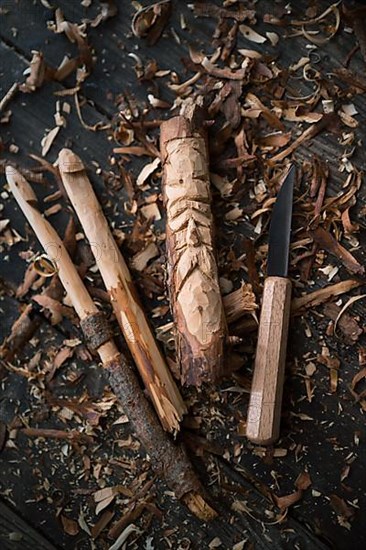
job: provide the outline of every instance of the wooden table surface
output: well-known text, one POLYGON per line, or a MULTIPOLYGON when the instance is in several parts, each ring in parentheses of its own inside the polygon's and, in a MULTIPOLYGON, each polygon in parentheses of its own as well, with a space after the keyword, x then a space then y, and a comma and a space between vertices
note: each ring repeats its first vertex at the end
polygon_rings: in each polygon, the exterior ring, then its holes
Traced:
MULTIPOLYGON (((154 502, 163 513, 162 517, 155 517, 136 543, 137 548, 167 548, 168 529, 175 529, 170 539, 174 548, 207 548, 217 536, 221 542, 220 548, 233 548, 236 543, 247 540, 243 548, 364 548, 366 544, 364 517, 366 506, 366 435, 364 414, 349 392, 352 379, 359 369, 358 352, 365 342, 363 336, 352 347, 340 339, 326 336, 328 320, 314 311, 291 322, 282 430, 283 437, 276 447, 287 451, 284 456, 262 458, 236 431, 237 417, 245 418, 249 394, 226 391, 235 383, 225 383, 218 390, 222 398, 208 405, 214 428, 209 438, 228 452, 192 457, 221 514, 212 525, 202 525, 168 495, 162 483, 157 484, 158 494, 154 502), (329 370, 321 365, 313 376, 316 382, 315 396, 311 403, 304 399, 304 381, 296 369, 306 352, 317 357, 322 345, 327 345, 331 354, 340 359, 340 378, 337 394, 329 393, 329 370), (262 512, 270 506, 260 487, 279 488, 278 494, 291 494, 298 475, 307 469, 313 483, 297 504, 289 509, 286 521, 274 526, 262 512), (340 525, 330 501, 333 494, 345 500, 356 510, 349 529, 340 525), (234 498, 243 503, 239 511, 230 510, 234 498), (348 463, 351 468, 348 476, 343 482, 340 475, 348 463), (217 412, 227 423, 213 422, 217 412), (240 456, 235 455, 234 446, 241 443, 240 456)), ((98 122, 113 123, 117 117, 116 97, 124 92, 144 102, 155 84, 137 82, 131 52, 143 59, 156 59, 161 69, 173 69, 183 74, 181 58, 187 55, 188 42, 209 52, 215 21, 209 18, 196 19, 185 2, 174 0, 172 18, 162 38, 152 47, 131 34, 131 20, 135 10, 128 0, 120 0, 118 15, 87 32, 96 58, 94 70, 84 85, 82 94, 87 100, 82 109, 83 118, 90 126, 98 122), (187 29, 181 30, 180 14, 186 17, 187 29), (174 38, 171 28, 177 31, 181 44, 174 38)), ((92 495, 100 486, 93 476, 76 486, 75 481, 83 472, 80 457, 74 456, 76 466, 71 468, 62 448, 64 442, 45 440, 41 446, 19 434, 13 444, 0 451, 0 497, 58 548, 92 548, 89 535, 81 528, 75 538, 66 534, 60 520, 60 513, 77 521, 82 511, 89 526, 96 522, 92 495)), ((41 141, 46 131, 54 127, 56 100, 66 101, 71 107, 66 127, 61 129, 47 156, 47 160, 54 162, 61 147, 71 146, 88 167, 92 181, 110 220, 128 233, 134 218, 126 215, 123 206, 127 195, 123 188, 115 192, 97 172, 99 167, 107 173, 111 169, 109 161, 114 144, 104 131, 92 132, 81 125, 71 96, 59 97, 53 94, 72 86, 71 79, 63 83, 50 82, 32 94, 17 94, 7 108, 12 110, 11 120, 0 127, 4 147, 1 156, 24 166, 35 166, 28 154, 41 155, 41 141), (10 143, 19 146, 17 154, 9 152, 10 143)), ((66 54, 75 55, 76 49, 65 37, 48 31, 45 23, 53 16, 44 2, 0 0, 0 98, 16 82, 22 82, 34 49, 41 50, 49 64, 56 66, 66 54)), ((0 306, 1 310, 0 341, 6 336, 19 311, 19 304, 12 291, 22 281, 27 264, 18 254, 23 250, 40 250, 35 236, 26 228, 23 217, 4 187, 1 197, 2 215, 23 238, 12 248, 2 245, 0 270, 1 290, 0 306)), ((0 403, 0 421, 9 425, 18 415, 26 424, 29 413, 34 407, 39 411, 39 426, 65 429, 69 427, 43 412, 35 386, 15 372, 34 355, 35 349, 29 344, 2 380, 0 403)), ((298 163, 316 153, 328 162, 332 174, 327 193, 336 196, 345 177, 338 170, 342 150, 335 135, 324 132, 296 152, 298 163)), ((102 430, 96 430, 99 446, 91 462, 105 467, 118 453, 112 441, 129 437, 128 425, 111 425, 118 415, 108 417, 102 430)), ((355 43, 353 35, 343 31, 317 51, 323 72, 340 66, 355 43)), ((65 337, 77 337, 70 325, 53 326, 44 322, 36 335, 43 345, 61 346, 65 337)), ((282 65, 290 64, 307 54, 307 39, 280 40, 277 50, 282 65)), ((95 0, 89 11, 79 1, 58 0, 52 3, 60 7, 69 21, 78 21, 100 8, 95 0)), ((87 386, 97 402, 106 384, 94 365, 80 364, 87 386)), ((244 220, 226 235, 218 231, 219 247, 230 239, 238 246, 237 235, 253 236, 253 226, 244 220)), ((358 111, 356 135, 362 142, 366 141, 364 95, 351 98, 358 111)), ((257 30, 267 29, 260 16, 271 11, 274 2, 262 0, 256 4, 259 22, 257 30)), ((365 261, 364 223, 361 218, 360 248, 353 252, 361 263, 365 261)), ((56 229, 63 229, 68 217, 65 209, 50 218, 56 229)), ((364 75, 365 63, 358 51, 350 64, 354 72, 364 75)), ((366 162, 362 147, 358 147, 351 161, 361 170, 365 170, 366 162)), ((126 472, 116 468, 106 478, 106 486, 115 486, 126 472)), ((353 220, 366 204, 365 188, 361 187, 353 214, 353 220)), ((56 190, 52 180, 47 187, 35 184, 36 193, 41 197, 56 190)), ((362 300, 353 306, 352 313, 359 315, 362 328, 365 309, 362 300)), ((294 12, 300 17, 309 3, 303 0, 293 3, 294 12)), ((133 156, 129 167, 136 176, 144 161, 133 156)), ((156 91, 163 99, 172 100, 172 95, 162 86, 156 91)), ((108 548, 103 536, 94 543, 96 548, 108 548)), ((122 508, 112 503, 112 509, 118 519, 122 508)), ((150 311, 154 303, 145 297, 146 310, 150 311)), ((241 47, 251 48, 252 44, 242 39, 241 47)), ((325 9, 332 3, 324 0, 320 3, 325 9)), ((1 187, 5 186, 5 176, 0 174, 1 187)), ((157 327, 162 320, 152 319, 157 327)))

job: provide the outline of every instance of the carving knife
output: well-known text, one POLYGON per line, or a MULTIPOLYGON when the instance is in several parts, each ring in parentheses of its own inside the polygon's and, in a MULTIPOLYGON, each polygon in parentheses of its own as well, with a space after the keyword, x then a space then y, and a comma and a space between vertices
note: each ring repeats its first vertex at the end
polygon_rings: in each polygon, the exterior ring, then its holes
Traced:
POLYGON ((288 278, 288 266, 292 215, 293 193, 295 178, 295 169, 292 165, 279 192, 273 209, 269 232, 267 275, 264 285, 261 311, 254 369, 247 420, 247 429, 246 433, 249 440, 257 444, 267 445, 273 443, 279 436, 282 397, 283 389, 287 342, 290 309, 291 303, 291 282, 288 278))

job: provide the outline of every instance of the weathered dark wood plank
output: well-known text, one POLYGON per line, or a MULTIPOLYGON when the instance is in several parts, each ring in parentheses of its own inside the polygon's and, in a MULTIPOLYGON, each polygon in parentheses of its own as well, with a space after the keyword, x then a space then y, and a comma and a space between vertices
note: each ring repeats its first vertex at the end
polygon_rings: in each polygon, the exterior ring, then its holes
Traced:
POLYGON ((49 542, 37 531, 27 523, 9 507, 0 501, 0 545, 3 550, 33 550, 36 548, 40 550, 56 550, 56 548, 49 542))
MULTIPOLYGON (((273 473, 278 477, 282 495, 292 493, 297 476, 305 467, 309 470, 313 484, 282 526, 267 526, 264 537, 261 524, 246 515, 233 517, 229 510, 232 500, 206 472, 211 463, 206 456, 198 463, 202 476, 217 502, 222 515, 215 524, 202 526, 179 506, 172 506, 170 498, 164 495, 165 488, 159 484, 158 503, 166 513, 166 524, 154 523, 152 531, 156 547, 161 546, 164 528, 178 526, 180 535, 190 537, 195 548, 206 548, 214 537, 218 535, 226 549, 246 537, 259 548, 322 548, 323 543, 314 536, 308 525, 339 549, 348 548, 351 541, 361 546, 366 545, 363 515, 366 505, 366 459, 364 417, 358 405, 354 403, 348 388, 358 368, 358 346, 347 346, 339 340, 326 336, 327 319, 311 315, 305 318, 312 332, 312 340, 305 337, 305 319, 296 319, 291 330, 282 437, 278 445, 288 450, 287 456, 279 459, 261 459, 236 433, 237 419, 245 416, 248 396, 229 392, 221 411, 226 426, 204 424, 201 435, 217 438, 226 449, 228 433, 242 448, 239 457, 234 458, 234 449, 229 447, 231 466, 219 466, 224 476, 248 490, 248 496, 239 496, 260 513, 269 504, 252 486, 238 478, 234 468, 242 466, 268 486, 276 490, 273 473), (340 381, 337 397, 329 393, 329 373, 326 367, 319 366, 314 376, 315 398, 311 404, 304 400, 302 358, 305 351, 316 357, 319 339, 341 360, 340 381), (350 533, 339 525, 327 499, 333 492, 360 505, 350 533), (353 453, 350 477, 342 485, 339 475, 349 453, 353 453), (312 423, 295 415, 306 415, 315 419, 312 423), (360 434, 360 446, 355 443, 355 431, 360 434), (321 495, 316 497, 311 494, 312 487, 321 495)), ((211 50, 210 43, 215 22, 209 19, 195 19, 185 3, 175 0, 172 22, 183 42, 177 44, 168 28, 159 43, 151 48, 130 34, 132 10, 131 2, 119 2, 119 15, 91 32, 90 37, 97 59, 93 74, 86 82, 83 92, 91 103, 82 109, 84 117, 89 123, 112 118, 116 111, 114 100, 118 93, 128 91, 143 101, 155 89, 137 82, 129 52, 137 52, 143 60, 157 58, 160 69, 173 68, 185 78, 180 58, 187 55, 187 43, 195 43, 206 52, 211 50), (180 30, 179 17, 182 11, 189 25, 186 31, 180 30)), ((59 62, 65 53, 74 54, 76 50, 64 36, 55 35, 46 30, 46 22, 52 13, 39 2, 5 2, 9 10, 0 29, 0 35, 7 42, 0 44, 1 96, 14 81, 23 80, 22 73, 31 57, 31 49, 41 49, 51 64, 59 62)), ((16 505, 27 520, 36 524, 40 509, 45 520, 45 532, 67 549, 77 542, 63 533, 55 518, 56 499, 50 504, 44 499, 35 506, 24 502, 32 494, 38 495, 32 477, 34 468, 42 469, 44 478, 53 467, 46 453, 51 452, 56 464, 61 445, 46 442, 37 458, 23 460, 15 450, 5 449, 1 456, 1 472, 13 491, 16 505), (23 487, 12 474, 15 461, 22 473, 23 487)), ((10 124, 1 128, 5 143, 16 143, 21 152, 6 157, 23 164, 34 164, 26 158, 29 152, 40 154, 40 142, 46 129, 52 128, 56 99, 52 92, 62 89, 63 85, 51 83, 31 95, 18 95, 9 106, 13 112, 10 124)), ((115 202, 108 209, 108 216, 123 228, 131 222, 123 210, 124 193, 113 194, 95 173, 94 160, 105 170, 109 170, 108 159, 114 144, 108 141, 105 134, 88 132, 79 124, 71 98, 65 98, 72 108, 67 127, 61 131, 46 158, 54 162, 58 150, 65 145, 72 145, 91 170, 93 182, 104 203, 109 199, 115 202)), ((19 284, 27 264, 17 256, 19 252, 30 247, 39 250, 34 236, 26 233, 23 220, 10 197, 4 201, 3 217, 11 218, 11 225, 30 240, 2 253, 1 277, 19 284)), ((338 145, 336 136, 325 132, 295 153, 299 162, 316 152, 329 163, 332 175, 328 194, 337 194, 345 177, 337 172, 342 149, 338 145)), ((13 373, 7 380, 0 412, 8 415, 4 419, 10 424, 20 401, 22 413, 35 404, 27 393, 27 381, 13 373)), ((318 50, 322 70, 331 74, 355 44, 352 34, 339 33, 333 40, 318 50)), ((290 64, 308 53, 305 39, 281 41, 277 50, 283 65, 290 64)), ((114 440, 129 435, 115 427, 99 435, 104 461, 115 454, 114 440)), ((78 2, 59 2, 67 17, 76 22, 89 14, 78 2)), ((355 134, 365 142, 363 122, 366 114, 364 95, 353 99, 361 123, 355 134)), ((243 224, 229 235, 229 227, 222 223, 226 240, 234 239, 238 248, 241 244, 238 234, 252 231, 251 226, 243 224)), ((52 338, 61 346, 63 337, 45 324, 38 334, 46 343, 52 338)), ((56 488, 70 494, 73 474, 63 472, 58 477, 56 488)), ((366 168, 365 158, 360 147, 352 159, 361 170, 366 168)), ((364 65, 358 53, 350 65, 355 72, 364 72, 364 65)), ((62 213, 50 218, 59 230, 64 226, 67 217, 62 213)), ((258 2, 260 16, 274 8, 272 1, 258 2)), ((7 315, 15 315, 16 303, 0 303, 7 315)), ((365 263, 365 235, 361 234, 362 249, 354 253, 365 263)), ((356 212, 365 204, 366 189, 362 186, 356 212)), ((121 479, 119 471, 108 477, 109 484, 118 484, 121 479)), ((39 197, 56 189, 53 183, 46 190, 36 185, 39 197)), ((292 7, 300 15, 309 3, 302 1, 292 7)), ((363 319, 365 313, 364 301, 353 306, 363 319)), ((157 93, 170 100, 172 96, 160 85, 157 93)), ((88 535, 81 533, 81 547, 88 547, 88 535)), ((257 29, 282 31, 259 22, 257 29)), ((242 37, 238 47, 253 47, 242 37)), ((132 160, 132 171, 138 172, 139 163, 132 160)), ((6 334, 10 323, 4 323, 0 328, 6 334)), ((21 438, 22 449, 30 445, 25 438, 21 438)), ((78 517, 78 507, 74 506, 72 518, 78 517)), ((92 481, 88 485, 93 492, 98 486, 92 481)), ((84 506, 85 500, 72 500, 84 506)), ((331 2, 321 2, 325 9, 331 2)), ((230 382, 217 390, 222 392, 230 382)), ((215 414, 215 401, 210 411, 215 414)), ((267 45, 264 50, 274 53, 267 45)), ((366 342, 362 335, 360 345, 366 342)), ((111 415, 108 425, 115 419, 111 415)))

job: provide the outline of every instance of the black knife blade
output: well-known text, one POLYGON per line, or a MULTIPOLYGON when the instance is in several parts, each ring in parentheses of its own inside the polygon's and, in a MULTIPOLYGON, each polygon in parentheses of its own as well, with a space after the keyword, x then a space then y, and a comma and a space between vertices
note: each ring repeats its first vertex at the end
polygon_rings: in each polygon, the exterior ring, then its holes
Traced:
POLYGON ((289 254, 292 216, 293 192, 296 173, 295 167, 292 165, 288 173, 278 194, 272 213, 269 234, 267 272, 267 276, 287 277, 288 273, 289 254))

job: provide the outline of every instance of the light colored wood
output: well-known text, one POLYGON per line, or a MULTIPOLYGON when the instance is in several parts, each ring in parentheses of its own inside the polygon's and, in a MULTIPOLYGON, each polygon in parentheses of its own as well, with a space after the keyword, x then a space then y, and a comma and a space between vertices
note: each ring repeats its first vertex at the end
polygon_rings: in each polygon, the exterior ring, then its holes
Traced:
POLYGON ((81 320, 88 316, 98 311, 86 289, 61 239, 53 228, 43 217, 37 208, 37 198, 32 188, 23 176, 13 166, 6 166, 6 177, 10 188, 16 200, 37 236, 45 252, 57 267, 57 272, 60 279, 73 304, 76 311, 81 320))
POLYGON ((227 323, 230 325, 246 314, 252 314, 257 311, 258 306, 256 303, 256 298, 250 283, 243 282, 240 288, 231 292, 223 297, 223 304, 227 323))
MULTIPOLYGON (((105 343, 99 346, 97 350, 110 384, 130 421, 135 432, 149 456, 154 470, 163 476, 168 486, 187 506, 193 514, 205 521, 213 519, 217 514, 205 500, 203 488, 195 473, 183 446, 178 444, 174 444, 159 422, 150 403, 145 396, 136 377, 127 360, 119 351, 113 339, 109 338, 105 343)), ((6 166, 6 175, 11 191, 46 252, 53 260, 57 267, 59 277, 80 319, 96 314, 98 310, 84 285, 62 241, 51 225, 37 209, 37 199, 30 185, 20 173, 11 166, 6 166)))
POLYGON ((271 444, 278 439, 279 435, 287 343, 289 319, 291 303, 291 283, 289 279, 280 277, 268 277, 265 281, 263 293, 257 347, 247 420, 246 435, 254 443, 263 445, 271 444))
POLYGON ((59 168, 64 186, 91 246, 98 267, 109 294, 116 317, 156 411, 164 428, 168 431, 176 433, 179 429, 179 422, 183 415, 187 412, 186 407, 163 356, 159 348, 143 310, 127 265, 115 241, 103 212, 89 180, 84 166, 80 158, 68 149, 63 149, 59 155, 59 168))
POLYGON ((203 117, 199 106, 186 100, 182 108, 180 115, 162 123, 160 144, 163 168, 163 195, 167 218, 166 234, 170 300, 177 333, 177 350, 182 384, 199 386, 204 382, 216 382, 223 374, 223 347, 227 331, 223 305, 220 290, 214 244, 214 227, 212 214, 207 144, 203 117))

